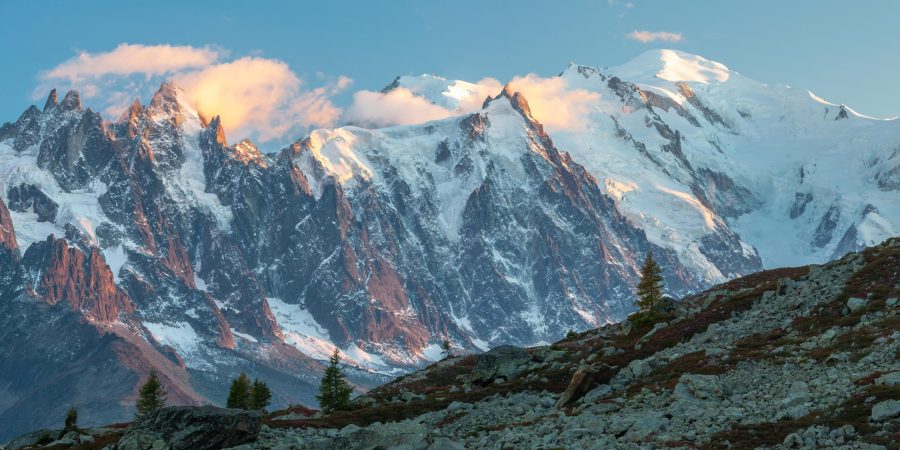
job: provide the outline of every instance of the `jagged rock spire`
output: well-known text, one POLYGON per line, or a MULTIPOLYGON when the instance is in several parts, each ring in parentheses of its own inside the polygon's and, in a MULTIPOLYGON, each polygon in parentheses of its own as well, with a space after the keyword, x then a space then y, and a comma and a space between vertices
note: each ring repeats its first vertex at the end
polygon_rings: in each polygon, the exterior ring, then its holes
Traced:
POLYGON ((76 90, 69 90, 66 94, 63 100, 59 105, 63 110, 68 111, 82 111, 82 105, 80 99, 80 93, 76 90))
POLYGON ((48 111, 48 110, 56 107, 59 103, 58 98, 57 91, 54 87, 50 92, 43 108, 43 111, 48 111))

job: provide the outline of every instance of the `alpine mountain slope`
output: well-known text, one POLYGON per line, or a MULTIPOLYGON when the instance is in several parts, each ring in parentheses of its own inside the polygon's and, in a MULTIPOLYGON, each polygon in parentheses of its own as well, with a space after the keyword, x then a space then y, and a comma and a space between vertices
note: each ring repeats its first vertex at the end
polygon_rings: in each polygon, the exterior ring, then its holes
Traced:
MULTIPOLYGON (((17 121, 0 126, 0 423, 9 424, 0 438, 57 421, 71 404, 80 404, 85 423, 114 421, 129 415, 138 385, 151 369, 159 371, 174 403, 223 402, 227 380, 243 370, 270 383, 277 403, 311 402, 321 363, 337 347, 361 389, 440 356, 439 342, 449 338, 459 350, 483 350, 501 344, 528 345, 555 341, 566 333, 621 320, 632 310, 633 290, 644 255, 651 250, 663 268, 669 294, 681 296, 772 264, 818 262, 896 235, 900 217, 900 121, 872 119, 787 87, 763 85, 697 56, 667 50, 646 53, 624 66, 608 69, 571 65, 558 78, 570 88, 592 92, 584 126, 548 133, 532 112, 526 97, 509 86, 485 99, 481 109, 422 124, 373 129, 350 126, 313 132, 278 152, 265 154, 247 139, 230 146, 218 117, 202 117, 174 84, 164 83, 146 107, 137 101, 116 121, 82 107, 78 92, 51 93, 42 109, 30 106, 17 121)), ((448 93, 467 96, 466 83, 424 76, 400 77, 385 90, 402 88, 449 108, 448 93)))

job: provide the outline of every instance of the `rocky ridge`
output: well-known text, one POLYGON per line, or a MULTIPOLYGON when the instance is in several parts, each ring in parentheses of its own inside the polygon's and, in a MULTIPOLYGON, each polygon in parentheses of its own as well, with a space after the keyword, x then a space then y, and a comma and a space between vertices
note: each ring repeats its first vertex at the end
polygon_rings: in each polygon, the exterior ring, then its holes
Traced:
MULTIPOLYGON (((900 433, 900 237, 879 245, 826 264, 762 271, 715 287, 648 313, 636 314, 621 323, 567 336, 553 345, 528 348, 502 346, 481 354, 451 357, 386 384, 356 398, 354 410, 323 415, 301 407, 267 414, 257 434, 237 449, 362 449, 385 448, 433 449, 478 448, 810 448, 877 449, 894 448, 900 433)), ((122 441, 115 448, 152 448, 122 441)), ((124 434, 121 430, 104 435, 113 442, 124 434)))

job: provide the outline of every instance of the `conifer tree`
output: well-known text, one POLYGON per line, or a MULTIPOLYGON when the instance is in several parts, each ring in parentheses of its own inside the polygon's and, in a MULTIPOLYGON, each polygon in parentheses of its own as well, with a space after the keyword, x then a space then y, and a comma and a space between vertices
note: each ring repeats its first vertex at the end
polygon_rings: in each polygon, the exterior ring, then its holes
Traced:
POLYGON ((266 383, 265 383, 258 379, 255 379, 252 385, 250 399, 250 409, 257 410, 264 410, 269 405, 271 397, 271 392, 266 383))
POLYGON ((450 340, 445 339, 441 344, 440 348, 441 347, 443 358, 448 358, 452 356, 452 344, 450 340))
POLYGON ((641 278, 637 286, 637 294, 639 298, 637 304, 641 311, 651 311, 658 303, 662 299, 663 285, 663 279, 660 266, 654 260, 652 252, 648 252, 642 270, 641 278))
POLYGON ((155 411, 165 406, 167 391, 160 381, 156 371, 151 371, 145 384, 140 388, 138 398, 136 402, 136 409, 139 416, 155 411))
POLYGON ((237 409, 250 409, 251 405, 252 386, 249 378, 246 374, 242 372, 239 377, 233 380, 227 400, 227 407, 237 409))
POLYGON ((340 357, 336 348, 334 353, 330 359, 329 364, 324 373, 320 387, 320 391, 316 398, 325 412, 348 409, 350 402, 350 396, 353 390, 352 386, 346 381, 343 373, 339 366, 340 357))
POLYGON ((68 432, 77 430, 77 425, 78 413, 76 408, 72 407, 67 411, 66 419, 64 423, 64 427, 61 434, 64 434, 68 432))

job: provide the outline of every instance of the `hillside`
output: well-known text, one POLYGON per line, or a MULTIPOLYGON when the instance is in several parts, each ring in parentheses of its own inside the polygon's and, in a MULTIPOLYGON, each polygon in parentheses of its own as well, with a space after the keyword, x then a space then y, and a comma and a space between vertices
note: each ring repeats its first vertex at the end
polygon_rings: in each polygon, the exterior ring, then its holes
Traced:
MULTIPOLYGON (((552 345, 527 348, 499 347, 485 353, 452 357, 392 381, 356 399, 356 409, 323 416, 305 408, 282 410, 263 417, 250 415, 251 426, 241 448, 361 449, 366 448, 759 448, 896 448, 900 429, 900 237, 825 264, 768 270, 742 277, 672 303, 669 311, 634 315, 624 322, 570 335, 552 345)), ((113 442, 126 435, 118 448, 126 449, 142 434, 146 443, 160 438, 177 448, 178 440, 146 423, 98 432, 98 441, 113 442)))

